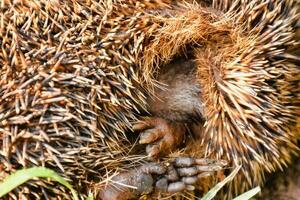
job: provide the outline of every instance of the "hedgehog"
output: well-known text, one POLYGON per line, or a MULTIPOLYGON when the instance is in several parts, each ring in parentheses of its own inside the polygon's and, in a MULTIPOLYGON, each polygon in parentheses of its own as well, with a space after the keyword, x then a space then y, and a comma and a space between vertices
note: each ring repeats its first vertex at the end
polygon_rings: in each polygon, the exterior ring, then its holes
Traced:
MULTIPOLYGON (((154 34, 164 24, 163 20, 169 18, 175 4, 170 1, 121 1, 45 1, 29 0, 27 1, 1 1, 1 11, 0 42, 1 46, 0 61, 0 170, 0 180, 18 169, 36 166, 44 166, 55 170, 73 183, 76 189, 86 196, 93 185, 102 186, 119 172, 140 167, 148 172, 154 165, 141 165, 147 161, 146 156, 134 150, 135 142, 130 134, 133 122, 137 121, 141 112, 147 109, 146 96, 155 85, 150 70, 143 67, 141 59, 145 50, 154 38, 154 34)), ((6 195, 8 199, 71 199, 70 194, 63 188, 50 181, 34 180, 6 195)), ((155 167, 153 171, 157 173, 164 173, 164 169, 155 167)))
MULTIPOLYGON (((165 174, 166 170, 151 164, 139 167, 148 157, 136 152, 131 137, 135 137, 130 130, 141 131, 140 143, 148 144, 145 152, 152 158, 161 153, 168 153, 179 149, 175 141, 185 140, 185 150, 179 156, 194 157, 188 161, 176 159, 174 167, 205 165, 210 163, 196 158, 226 159, 234 165, 243 165, 240 174, 231 186, 234 193, 241 192, 251 186, 262 183, 265 171, 270 172, 280 168, 290 162, 292 153, 297 153, 299 98, 299 67, 293 62, 298 59, 287 52, 299 45, 293 38, 297 15, 296 3, 291 0, 258 1, 242 0, 223 1, 219 0, 191 2, 159 0, 123 1, 40 1, 30 0, 14 2, 1 1, 1 35, 0 72, 1 76, 0 125, 1 140, 0 151, 2 178, 18 168, 39 165, 57 169, 75 184, 78 189, 87 190, 95 183, 103 183, 119 170, 135 169, 124 175, 126 180, 135 173, 147 174, 137 178, 150 180, 150 186, 141 189, 151 192, 153 183, 147 175, 152 173, 165 174), (163 75, 171 76, 168 70, 176 63, 183 67, 187 65, 193 69, 179 72, 188 77, 186 84, 195 84, 191 98, 199 98, 192 102, 196 110, 185 104, 178 104, 165 112, 153 98, 162 87, 159 81, 165 79, 163 75), (160 140, 167 143, 166 151, 153 143, 151 136, 158 132, 157 125, 168 127, 159 137, 177 135, 181 140, 160 140), (143 111, 149 111, 153 116, 142 122, 138 120, 143 111), (187 129, 191 131, 195 139, 185 137, 187 129)), ((49 183, 34 181, 8 195, 12 198, 41 198, 41 194, 46 198, 69 198, 68 193, 62 188, 49 183)), ((172 185, 168 181, 163 189, 172 190, 172 185)), ((115 176, 117 180, 123 179, 122 174, 115 176)), ((175 190, 188 189, 186 185, 181 188, 175 190)), ((161 179, 154 183, 159 186, 161 179)), ((184 92, 190 92, 188 86, 184 92)))

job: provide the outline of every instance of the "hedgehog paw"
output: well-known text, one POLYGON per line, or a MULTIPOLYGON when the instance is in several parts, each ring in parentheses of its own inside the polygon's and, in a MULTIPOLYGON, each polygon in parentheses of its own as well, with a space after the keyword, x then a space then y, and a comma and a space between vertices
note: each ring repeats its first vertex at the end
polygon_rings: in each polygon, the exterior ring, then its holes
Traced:
POLYGON ((133 127, 134 131, 138 131, 141 132, 139 143, 142 144, 147 144, 146 151, 150 159, 155 159, 160 155, 169 153, 181 144, 182 144, 185 132, 184 124, 178 123, 174 123, 161 118, 152 117, 140 122, 136 123, 133 127))
POLYGON ((224 161, 219 161, 208 159, 198 159, 187 157, 180 157, 175 159, 174 163, 168 167, 167 171, 165 176, 156 181, 155 186, 156 191, 161 192, 167 193, 171 194, 184 191, 185 190, 194 190, 195 186, 199 179, 212 175, 216 171, 221 170, 227 163, 224 161))
POLYGON ((111 183, 102 188, 99 194, 100 199, 105 200, 126 200, 139 197, 144 194, 148 194, 152 192, 154 188, 153 189, 154 181, 154 176, 161 175, 166 173, 166 168, 158 163, 148 163, 124 173, 119 174, 112 178, 111 183))

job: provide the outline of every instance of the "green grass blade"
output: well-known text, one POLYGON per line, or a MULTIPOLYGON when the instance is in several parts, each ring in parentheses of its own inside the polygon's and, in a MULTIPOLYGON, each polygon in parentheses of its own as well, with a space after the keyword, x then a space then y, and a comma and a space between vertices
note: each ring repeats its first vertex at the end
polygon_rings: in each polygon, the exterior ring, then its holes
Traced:
POLYGON ((33 178, 39 177, 42 178, 50 178, 58 182, 66 187, 71 190, 72 195, 74 200, 79 200, 78 197, 77 193, 67 181, 52 170, 42 167, 34 167, 32 168, 19 170, 5 178, 3 182, 1 183, 0 184, 0 197, 2 197, 9 192, 20 185, 33 178))
POLYGON ((235 176, 237 174, 241 167, 241 164, 240 166, 236 167, 233 172, 222 181, 217 184, 209 191, 208 191, 202 199, 203 200, 210 200, 214 198, 219 190, 227 183, 231 181, 235 176))
POLYGON ((261 191, 261 188, 258 186, 250 190, 235 198, 232 200, 248 200, 253 197, 261 191))
POLYGON ((87 198, 86 200, 94 200, 93 196, 90 194, 87 198))

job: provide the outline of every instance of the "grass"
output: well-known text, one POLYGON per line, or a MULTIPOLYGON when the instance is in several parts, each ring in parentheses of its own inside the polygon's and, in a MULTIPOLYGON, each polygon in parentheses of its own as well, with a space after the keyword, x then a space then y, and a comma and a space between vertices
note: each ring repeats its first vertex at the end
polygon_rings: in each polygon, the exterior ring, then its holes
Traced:
POLYGON ((19 170, 5 178, 3 182, 1 183, 0 184, 0 197, 2 197, 20 185, 31 179, 39 177, 40 178, 49 178, 54 180, 58 182, 63 185, 71 191, 74 200, 79 200, 77 193, 73 188, 65 179, 60 176, 54 171, 50 169, 42 167, 32 167, 34 168, 23 169, 19 170))
MULTIPOLYGON (((49 178, 56 181, 64 186, 70 190, 73 198, 73 200, 79 200, 77 192, 73 188, 64 178, 60 176, 54 171, 50 169, 42 167, 34 167, 32 168, 19 170, 5 178, 0 184, 0 198, 7 194, 15 188, 29 180, 35 178, 49 178)), ((224 185, 232 180, 239 171, 240 167, 237 167, 231 174, 222 181, 212 188, 201 200, 211 200, 224 185)), ((257 187, 235 198, 234 200, 248 200, 254 196, 260 191, 260 187, 257 187)), ((93 200, 93 196, 89 196, 86 200, 93 200)))
MULTIPOLYGON (((240 170, 241 166, 239 166, 228 176, 222 181, 217 184, 209 191, 208 191, 202 199, 203 200, 210 200, 214 198, 218 192, 220 190, 221 190, 224 185, 229 182, 235 177, 239 170, 240 170)), ((234 200, 248 200, 250 199, 261 191, 260 187, 258 186, 253 189, 249 190, 251 191, 246 192, 239 196, 233 199, 234 200)))

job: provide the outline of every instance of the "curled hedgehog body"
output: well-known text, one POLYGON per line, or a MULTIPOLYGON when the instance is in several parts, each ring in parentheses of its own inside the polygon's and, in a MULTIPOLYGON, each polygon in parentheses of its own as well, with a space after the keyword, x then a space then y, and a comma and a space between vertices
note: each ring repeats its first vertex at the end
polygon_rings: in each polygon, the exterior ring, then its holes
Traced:
MULTIPOLYGON (((77 187, 83 188, 104 180, 116 168, 135 167, 145 157, 137 155, 129 155, 132 146, 125 133, 132 125, 141 110, 147 109, 146 94, 151 94, 156 85, 155 76, 158 69, 189 49, 196 64, 196 76, 201 88, 202 114, 204 124, 200 131, 194 131, 201 146, 187 142, 187 150, 182 154, 200 157, 206 156, 219 159, 227 159, 233 163, 242 165, 241 175, 235 179, 242 186, 233 189, 239 193, 250 186, 262 183, 264 172, 276 170, 289 162, 293 153, 297 151, 296 141, 299 136, 299 78, 299 67, 294 62, 294 57, 286 52, 297 45, 293 38, 297 18, 295 4, 292 0, 278 1, 252 1, 248 0, 220 1, 201 1, 197 4, 168 1, 64 1, 37 1, 32 0, 13 3, 6 1, 1 2, 1 19, 0 86, 0 136, 2 141, 0 146, 1 178, 16 169, 38 165, 56 168, 62 171, 67 178, 75 180, 77 187)), ((29 193, 25 186, 15 190, 17 195, 10 193, 11 198, 40 198, 41 192, 48 197, 60 195, 64 198, 69 198, 62 187, 53 189, 53 185, 30 182, 29 187, 38 193, 29 193)))

